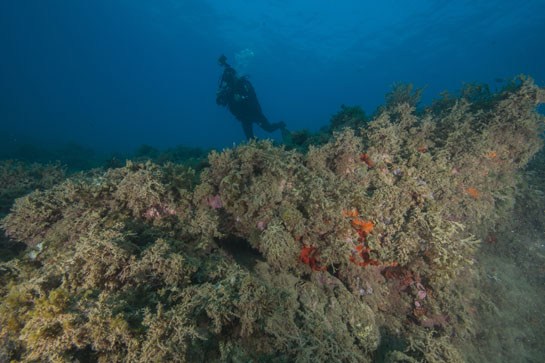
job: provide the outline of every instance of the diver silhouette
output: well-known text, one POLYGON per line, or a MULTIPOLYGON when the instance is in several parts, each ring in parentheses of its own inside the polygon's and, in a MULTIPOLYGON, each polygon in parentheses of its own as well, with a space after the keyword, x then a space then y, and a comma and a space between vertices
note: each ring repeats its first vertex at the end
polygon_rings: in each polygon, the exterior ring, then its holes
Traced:
POLYGON ((253 123, 257 124, 264 130, 268 132, 273 132, 280 128, 285 142, 289 135, 286 125, 283 121, 271 124, 267 119, 263 113, 254 89, 252 85, 246 76, 238 77, 234 68, 227 64, 225 55, 222 55, 218 61, 219 65, 225 68, 221 77, 218 90, 216 94, 216 103, 221 106, 228 107, 229 111, 242 123, 242 127, 245 135, 248 140, 254 137, 253 130, 253 123))

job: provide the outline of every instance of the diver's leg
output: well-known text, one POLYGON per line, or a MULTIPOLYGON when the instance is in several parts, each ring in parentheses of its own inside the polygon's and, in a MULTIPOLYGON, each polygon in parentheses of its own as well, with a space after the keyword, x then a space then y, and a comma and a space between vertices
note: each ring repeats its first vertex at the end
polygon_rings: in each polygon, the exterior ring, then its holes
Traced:
POLYGON ((284 122, 282 122, 271 124, 264 115, 261 115, 256 122, 262 129, 268 132, 273 132, 280 128, 285 128, 285 126, 286 126, 284 122))
POLYGON ((242 121, 242 125, 244 133, 247 139, 248 140, 249 140, 254 137, 253 132, 253 123, 250 121, 242 121))

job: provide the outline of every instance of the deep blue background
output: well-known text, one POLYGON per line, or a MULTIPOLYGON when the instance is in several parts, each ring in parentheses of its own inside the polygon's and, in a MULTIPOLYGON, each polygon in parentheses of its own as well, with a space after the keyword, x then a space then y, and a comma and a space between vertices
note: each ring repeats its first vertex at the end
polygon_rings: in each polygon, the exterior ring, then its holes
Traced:
MULTIPOLYGON (((545 85, 545 0, 448 1, 428 0, 366 2, 362 1, 278 0, 263 1, 255 0, 96 0, 92 1, 40 0, 13 0, 0 3, 0 111, 3 147, 14 147, 29 140, 51 145, 72 141, 102 150, 131 150, 144 143, 163 148, 178 145, 209 147, 225 147, 245 140, 240 125, 226 110, 215 104, 215 94, 221 70, 216 61, 222 52, 235 67, 235 54, 247 48, 255 54, 246 67, 266 115, 272 123, 285 119, 290 129, 317 129, 326 124, 341 104, 360 104, 369 114, 382 102, 391 84, 397 81, 413 82, 418 86, 428 86, 423 102, 428 103, 445 89, 456 91, 465 82, 479 81, 496 85, 493 80, 523 73, 531 75, 539 85, 545 85)), ((259 137, 270 136, 256 129, 259 137)))

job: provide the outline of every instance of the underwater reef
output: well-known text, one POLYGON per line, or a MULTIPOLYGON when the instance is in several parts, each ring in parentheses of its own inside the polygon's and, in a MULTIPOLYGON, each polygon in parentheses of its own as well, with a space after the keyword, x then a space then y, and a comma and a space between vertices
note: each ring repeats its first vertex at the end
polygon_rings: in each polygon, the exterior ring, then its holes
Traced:
POLYGON ((478 256, 483 245, 495 243, 490 232, 497 224, 507 223, 515 210, 524 167, 542 147, 544 117, 535 111, 538 104, 545 102, 545 89, 537 87, 530 78, 520 75, 495 94, 481 85, 467 84, 459 96, 444 94, 429 107, 417 108, 421 90, 398 84, 387 97, 387 103, 368 119, 360 108, 343 107, 323 134, 292 138, 299 145, 278 146, 267 140, 253 141, 220 152, 210 151, 207 165, 197 175, 193 168, 176 163, 128 162, 123 167, 85 171, 17 198, 1 225, 8 239, 28 246, 22 253, 0 264, 0 361, 53 362, 352 362, 458 362, 470 360, 466 348, 479 334, 475 316, 480 284, 478 256))

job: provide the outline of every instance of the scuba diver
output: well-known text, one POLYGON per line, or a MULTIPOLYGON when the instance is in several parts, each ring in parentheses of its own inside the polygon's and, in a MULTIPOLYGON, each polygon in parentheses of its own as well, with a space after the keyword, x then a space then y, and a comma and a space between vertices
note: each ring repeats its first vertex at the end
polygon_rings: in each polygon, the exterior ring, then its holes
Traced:
POLYGON ((268 132, 273 132, 280 128, 284 142, 289 138, 290 134, 286 127, 286 125, 283 121, 271 124, 264 115, 256 95, 254 88, 246 76, 237 77, 235 69, 226 63, 226 56, 222 54, 218 61, 219 65, 225 68, 219 84, 219 88, 216 95, 216 104, 228 107, 231 113, 242 123, 242 127, 245 135, 248 140, 254 137, 253 130, 253 123, 257 124, 264 130, 268 132))

